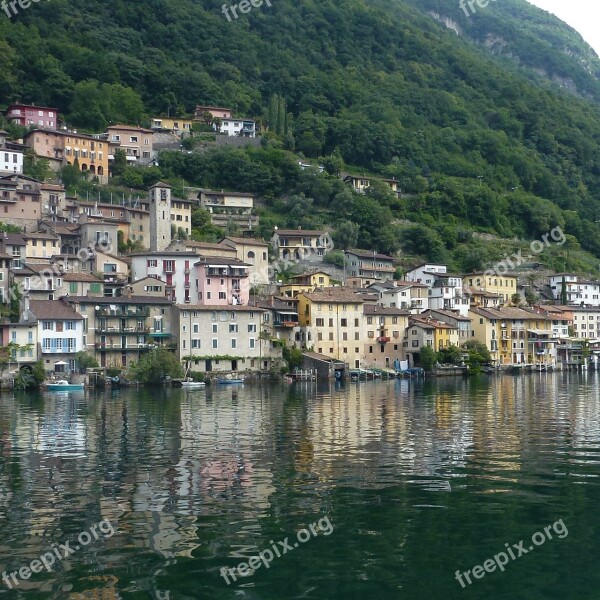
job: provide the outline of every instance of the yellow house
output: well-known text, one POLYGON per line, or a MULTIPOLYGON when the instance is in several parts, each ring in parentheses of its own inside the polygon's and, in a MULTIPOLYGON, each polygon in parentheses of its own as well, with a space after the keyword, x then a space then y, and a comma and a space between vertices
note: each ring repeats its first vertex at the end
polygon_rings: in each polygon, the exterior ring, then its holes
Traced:
POLYGON ((167 130, 180 135, 191 132, 193 122, 191 118, 171 117, 153 117, 151 128, 155 130, 167 130))
POLYGON ((171 202, 171 214, 172 226, 176 226, 177 230, 182 229, 189 237, 191 233, 191 224, 192 202, 190 201, 178 198, 173 198, 171 202))
POLYGON ((306 347, 313 347, 315 352, 346 362, 352 367, 359 367, 365 342, 362 338, 364 312, 363 311, 364 301, 362 297, 347 288, 327 288, 322 290, 298 293, 298 309, 299 323, 305 330, 306 347))
POLYGON ((519 365, 523 364, 538 365, 552 365, 555 361, 555 344, 553 340, 552 318, 545 314, 541 314, 528 310, 517 308, 504 307, 502 308, 472 308, 469 315, 472 319, 473 339, 485 344, 491 352, 493 359, 501 365, 519 365))
POLYGON ((410 319, 410 325, 421 325, 432 329, 433 337, 433 347, 437 352, 452 345, 456 346, 460 346, 461 341, 458 328, 449 323, 429 317, 421 317, 415 316, 410 319))
POLYGON ((474 292, 486 292, 490 294, 501 296, 501 304, 507 305, 511 302, 511 298, 517 291, 518 277, 510 275, 500 275, 490 270, 483 272, 476 272, 465 276, 463 282, 472 287, 474 292))
POLYGON ((327 273, 320 271, 317 272, 297 275, 290 278, 290 283, 279 286, 279 291, 282 296, 290 297, 294 297, 303 292, 310 292, 318 288, 327 288, 331 286, 330 277, 327 273))
POLYGON ((343 177, 343 181, 348 184, 358 193, 364 194, 371 185, 371 181, 375 179, 384 183, 396 194, 399 192, 398 183, 395 179, 391 179, 377 178, 347 174, 343 177))
POLYGON ((36 129, 26 135, 25 144, 31 148, 37 156, 60 161, 65 161, 72 166, 77 161, 81 171, 98 177, 100 183, 108 183, 109 147, 108 141, 70 131, 64 131, 36 129))

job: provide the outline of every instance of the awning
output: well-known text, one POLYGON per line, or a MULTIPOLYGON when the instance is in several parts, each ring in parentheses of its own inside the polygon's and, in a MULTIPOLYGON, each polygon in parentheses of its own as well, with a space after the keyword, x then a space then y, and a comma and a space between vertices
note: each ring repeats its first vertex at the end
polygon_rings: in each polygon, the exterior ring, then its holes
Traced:
POLYGON ((64 366, 68 365, 68 363, 63 361, 57 361, 56 363, 55 361, 55 366, 64 366))
POLYGON ((277 312, 283 315, 290 315, 297 316, 298 314, 298 312, 292 312, 277 310, 277 312))
POLYGON ((538 335, 544 335, 549 336, 553 333, 551 331, 547 330, 531 329, 527 329, 527 330, 528 333, 532 333, 538 335))

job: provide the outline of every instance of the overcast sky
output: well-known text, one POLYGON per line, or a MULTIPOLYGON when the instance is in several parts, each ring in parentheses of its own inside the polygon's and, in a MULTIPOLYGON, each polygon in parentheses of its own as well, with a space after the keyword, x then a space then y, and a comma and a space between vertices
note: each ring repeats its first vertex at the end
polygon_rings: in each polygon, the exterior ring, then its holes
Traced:
POLYGON ((529 2, 545 10, 554 14, 578 31, 587 42, 595 49, 596 53, 600 55, 600 29, 598 25, 600 20, 600 2, 597 0, 529 0, 529 2))

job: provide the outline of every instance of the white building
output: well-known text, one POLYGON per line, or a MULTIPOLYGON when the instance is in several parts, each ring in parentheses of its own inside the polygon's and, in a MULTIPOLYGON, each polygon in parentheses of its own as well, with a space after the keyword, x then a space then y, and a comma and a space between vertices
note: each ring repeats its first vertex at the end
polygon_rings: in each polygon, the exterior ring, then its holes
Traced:
POLYGON ((469 295, 464 292, 463 287, 463 280, 462 276, 454 274, 441 274, 435 273, 430 276, 435 280, 429 290, 429 308, 433 310, 446 310, 457 311, 460 315, 464 317, 468 316, 470 301, 469 295))
POLYGON ((231 306, 177 305, 174 310, 174 327, 178 337, 178 354, 181 360, 188 359, 191 370, 205 372, 266 370, 271 368, 273 361, 281 358, 281 347, 272 343, 271 336, 264 334, 269 331, 270 312, 257 307, 247 306, 231 306))
POLYGON ((573 313, 573 325, 574 337, 582 339, 588 339, 595 340, 600 339, 600 308, 578 308, 574 307, 572 311, 573 313))
POLYGON ((197 297, 194 272, 195 274, 195 265, 200 259, 200 255, 192 249, 186 251, 172 252, 168 251, 160 252, 145 252, 131 255, 131 266, 132 282, 149 277, 163 281, 165 285, 167 298, 180 304, 192 302, 192 288, 194 292, 194 302, 197 297))
POLYGON ((447 266, 445 265, 432 264, 424 263, 406 273, 405 278, 406 280, 425 284, 431 287, 433 284, 435 274, 443 274, 447 273, 447 266))
POLYGON ((18 150, 9 149, 0 144, 0 175, 15 174, 23 174, 23 152, 18 150))
POLYGON ((549 284, 552 290, 555 300, 561 300, 563 281, 564 279, 567 299, 567 304, 572 305, 600 307, 600 282, 594 281, 582 280, 576 275, 571 273, 555 274, 549 278, 549 284))
POLYGON ((256 121, 249 119, 245 119, 227 118, 222 120, 219 130, 221 133, 226 134, 231 137, 237 137, 256 138, 256 121))
POLYGON ((24 303, 24 308, 21 321, 24 323, 37 321, 37 339, 41 349, 41 356, 45 369, 59 372, 72 371, 76 369, 75 353, 85 350, 86 342, 84 335, 84 317, 63 300, 33 300, 29 302, 26 296, 24 303))

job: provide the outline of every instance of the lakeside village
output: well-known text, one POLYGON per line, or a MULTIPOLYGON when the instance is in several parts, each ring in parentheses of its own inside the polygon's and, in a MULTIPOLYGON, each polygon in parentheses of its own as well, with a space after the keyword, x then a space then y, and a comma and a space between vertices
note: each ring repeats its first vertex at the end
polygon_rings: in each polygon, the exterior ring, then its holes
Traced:
MULTIPOLYGON (((543 300, 532 306, 526 306, 526 278, 517 272, 500 274, 493 271, 466 274, 450 273, 443 264, 423 264, 403 271, 401 280, 395 279, 400 263, 395 257, 358 249, 345 251, 343 270, 323 261, 333 248, 327 231, 276 228, 269 242, 253 237, 259 219, 255 210, 259 199, 249 193, 190 188, 188 198, 175 198, 169 185, 159 181, 149 189, 146 197, 128 205, 86 201, 68 196, 63 185, 44 183, 22 174, 25 151, 48 160, 54 171, 70 163, 106 184, 111 161, 119 148, 130 163, 148 164, 154 157, 154 136, 166 131, 179 136, 192 128, 192 119, 153 119, 153 130, 116 124, 97 137, 59 129, 56 109, 18 104, 8 108, 6 120, 31 129, 24 139, 12 140, 0 131, 0 221, 11 230, 0 233, 0 381, 6 387, 64 381, 74 385, 139 381, 234 382, 260 377, 361 378, 420 374, 423 370, 440 374, 482 370, 547 370, 559 368, 598 368, 600 352, 600 282, 583 280, 574 273, 555 273, 536 291, 543 300), (193 208, 208 210, 213 224, 224 232, 220 243, 189 241, 193 208), (118 253, 118 238, 148 249, 127 254, 118 253), (229 222, 239 226, 239 236, 227 235, 229 222), (296 274, 280 280, 280 272, 294 269, 296 274)), ((233 118, 229 109, 198 107, 197 113, 213 115, 228 136, 252 139, 257 135, 254 121, 233 118)), ((344 181, 360 193, 370 184, 368 178, 346 176, 344 181)), ((397 193, 396 181, 382 180, 397 193)))

